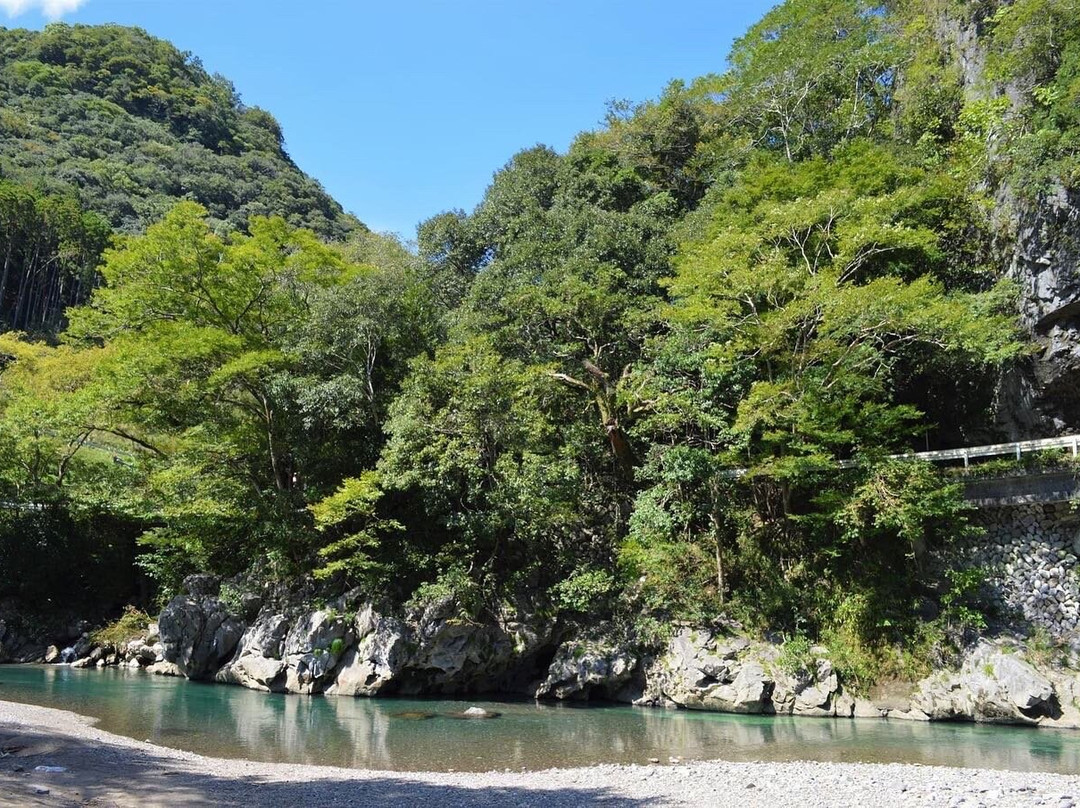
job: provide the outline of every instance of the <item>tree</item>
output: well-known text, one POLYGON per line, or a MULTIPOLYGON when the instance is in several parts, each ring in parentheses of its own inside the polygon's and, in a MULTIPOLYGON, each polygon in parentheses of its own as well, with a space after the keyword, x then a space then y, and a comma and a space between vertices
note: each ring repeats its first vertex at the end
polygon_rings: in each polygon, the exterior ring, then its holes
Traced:
POLYGON ((736 42, 729 57, 731 69, 719 86, 735 124, 757 144, 779 152, 789 162, 830 150, 857 137, 886 135, 893 91, 901 54, 897 48, 895 21, 885 4, 860 0, 790 0, 773 9, 736 42))
MULTIPOLYGON (((933 500, 923 498, 925 521, 883 515, 873 530, 891 534, 868 553, 862 541, 869 531, 847 529, 874 484, 881 455, 902 448, 939 413, 921 411, 910 402, 909 385, 919 389, 934 370, 947 368, 956 382, 996 365, 1019 352, 1014 323, 1004 312, 1010 296, 1007 284, 983 292, 963 290, 972 273, 952 266, 956 255, 942 246, 943 233, 957 231, 949 217, 967 215, 949 189, 884 148, 854 142, 828 160, 817 158, 791 165, 764 158, 749 166, 716 206, 708 239, 687 246, 669 287, 673 303, 660 310, 671 331, 653 347, 654 364, 641 372, 641 396, 651 406, 638 431, 653 447, 620 561, 670 608, 686 609, 719 602, 727 583, 758 611, 790 626, 795 618, 821 620, 827 610, 805 598, 807 588, 826 580, 846 598, 856 569, 866 583, 897 563, 894 549, 965 529, 956 491, 933 500), (716 554, 714 585, 701 573, 708 548, 716 554), (839 460, 858 462, 852 472, 837 474, 839 460)), ((888 476, 902 503, 928 487, 924 476, 888 476)), ((883 583, 877 594, 896 591, 883 583)))

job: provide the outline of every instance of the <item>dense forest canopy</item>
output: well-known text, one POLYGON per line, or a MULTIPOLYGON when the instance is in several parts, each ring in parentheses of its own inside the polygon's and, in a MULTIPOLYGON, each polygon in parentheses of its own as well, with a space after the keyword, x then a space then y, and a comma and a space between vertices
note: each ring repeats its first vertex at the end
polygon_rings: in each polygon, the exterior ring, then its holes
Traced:
POLYGON ((889 452, 992 435, 994 379, 1027 351, 996 246, 1007 237, 994 195, 1022 199, 1077 186, 1080 14, 1075 0, 997 2, 787 0, 734 44, 728 72, 670 86, 654 102, 612 105, 603 127, 579 135, 564 154, 540 145, 520 152, 497 172, 476 210, 442 212, 420 225, 415 252, 355 224, 289 162, 272 117, 240 105, 232 88, 168 45, 131 29, 52 26, 42 33, 2 31, 1 202, 21 224, 4 235, 25 273, 40 253, 58 257, 31 274, 44 291, 21 308, 22 285, 0 286, 8 333, 0 341, 0 540, 6 570, 0 594, 28 596, 117 561, 137 536, 137 563, 166 594, 190 571, 315 577, 397 602, 452 598, 464 616, 478 617, 511 603, 585 625, 609 620, 646 643, 663 621, 734 616, 748 625, 809 634, 845 650, 838 662, 858 677, 888 642, 925 634, 925 620, 962 596, 925 585, 925 553, 971 531, 959 489, 922 464, 889 461, 889 452), (72 302, 60 340, 41 343, 21 334, 72 302), (30 572, 41 552, 65 552, 73 565, 30 572), (964 63, 967 31, 991 54, 984 64, 964 63), (127 233, 102 254, 103 222, 127 233))

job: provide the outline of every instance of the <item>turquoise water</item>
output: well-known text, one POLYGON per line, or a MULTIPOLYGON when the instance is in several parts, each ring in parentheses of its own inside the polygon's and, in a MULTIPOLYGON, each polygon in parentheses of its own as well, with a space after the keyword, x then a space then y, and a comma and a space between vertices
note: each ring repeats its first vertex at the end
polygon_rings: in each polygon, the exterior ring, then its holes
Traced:
POLYGON ((895 721, 742 716, 611 706, 584 706, 507 702, 380 698, 366 699, 272 695, 229 686, 205 684, 123 670, 78 670, 63 666, 0 666, 0 699, 54 707, 96 717, 103 730, 167 746, 214 756, 387 770, 447 770, 534 769, 602 763, 645 763, 650 759, 798 760, 892 762, 1073 773, 1080 771, 1080 732, 955 724, 923 724, 895 721), (503 713, 495 720, 462 720, 450 716, 474 704, 503 713))

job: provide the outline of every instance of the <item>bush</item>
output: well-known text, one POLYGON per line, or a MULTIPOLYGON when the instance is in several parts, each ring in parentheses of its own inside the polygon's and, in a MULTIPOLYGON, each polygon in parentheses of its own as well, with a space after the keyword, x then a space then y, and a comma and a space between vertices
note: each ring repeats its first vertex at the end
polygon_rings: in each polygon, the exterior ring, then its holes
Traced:
POLYGON ((608 571, 588 568, 575 573, 553 587, 553 593, 557 606, 563 610, 586 614, 604 606, 609 600, 615 589, 615 582, 613 577, 608 571))
POLYGON ((90 638, 99 645, 107 645, 120 648, 146 632, 152 619, 149 615, 133 606, 128 605, 119 619, 94 632, 90 638))
POLYGON ((790 675, 795 675, 801 672, 813 672, 816 667, 816 657, 812 650, 812 645, 809 639, 805 635, 798 634, 785 637, 778 660, 778 667, 790 675))

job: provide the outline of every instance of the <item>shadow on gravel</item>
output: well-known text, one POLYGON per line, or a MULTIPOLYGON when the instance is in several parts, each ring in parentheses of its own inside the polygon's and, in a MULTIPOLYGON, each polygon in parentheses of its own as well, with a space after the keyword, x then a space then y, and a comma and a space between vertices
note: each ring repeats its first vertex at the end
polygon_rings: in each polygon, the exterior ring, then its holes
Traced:
POLYGON ((571 788, 471 787, 420 782, 386 773, 360 780, 318 779, 264 782, 260 775, 243 775, 244 764, 238 760, 235 776, 223 777, 193 771, 187 763, 151 752, 7 726, 0 728, 0 806, 135 805, 187 806, 194 805, 235 806, 306 806, 519 806, 645 806, 649 801, 625 798, 604 788, 575 787, 571 788), (63 766, 65 772, 36 772, 35 766, 63 766), (36 793, 47 787, 48 794, 36 793))

